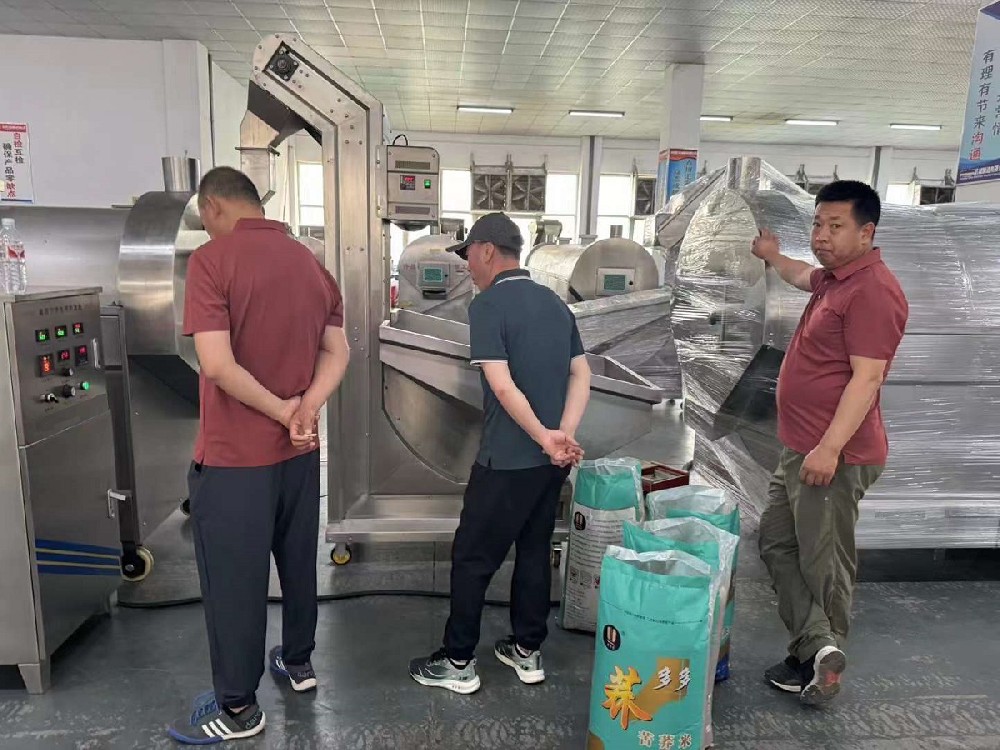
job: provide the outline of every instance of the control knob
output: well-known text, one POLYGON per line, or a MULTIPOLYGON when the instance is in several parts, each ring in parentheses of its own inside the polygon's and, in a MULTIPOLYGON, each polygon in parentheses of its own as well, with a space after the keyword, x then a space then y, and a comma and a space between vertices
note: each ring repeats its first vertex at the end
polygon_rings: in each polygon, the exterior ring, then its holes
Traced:
POLYGON ((54 393, 47 393, 39 396, 39 401, 43 403, 57 403, 58 400, 54 393))

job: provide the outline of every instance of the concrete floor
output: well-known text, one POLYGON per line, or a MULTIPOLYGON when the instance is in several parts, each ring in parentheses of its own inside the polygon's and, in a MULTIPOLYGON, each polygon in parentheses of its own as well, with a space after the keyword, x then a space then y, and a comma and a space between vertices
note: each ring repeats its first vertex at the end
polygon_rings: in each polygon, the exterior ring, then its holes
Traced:
MULTIPOLYGON (((1000 561, 995 554, 957 554, 936 562, 928 552, 864 554, 847 683, 840 702, 825 711, 803 709, 793 697, 771 691, 761 681, 761 670, 783 657, 785 640, 770 586, 747 538, 737 581, 737 617, 733 638, 733 678, 716 689, 715 724, 719 750, 997 750, 1000 746, 1000 643, 1000 561)), ((369 597, 322 604, 314 663, 322 684, 313 695, 297 695, 265 674, 259 693, 269 726, 261 737, 235 744, 248 749, 453 750, 582 750, 587 732, 593 638, 553 628, 545 647, 547 682, 526 688, 490 655, 492 640, 508 633, 506 609, 492 606, 485 612, 480 669, 484 688, 467 697, 415 685, 406 674, 407 660, 435 649, 447 615, 447 600, 409 597, 369 597)), ((168 721, 189 711, 191 697, 211 687, 201 607, 192 605, 156 610, 119 609, 84 628, 54 657, 51 690, 43 696, 27 697, 13 668, 0 670, 0 748, 69 750, 172 747, 163 730, 168 721)), ((181 519, 172 519, 158 537, 158 569, 167 592, 190 588, 189 545, 181 519)), ((324 544, 320 561, 329 590, 345 590, 344 573, 357 565, 352 575, 391 579, 394 570, 416 574, 429 563, 417 552, 390 557, 371 555, 339 570, 329 565, 324 544)), ((663 413, 661 429, 629 449, 633 455, 679 463, 689 447, 674 411, 663 413)), ((268 643, 276 643, 280 630, 280 608, 272 604, 268 643)), ((434 589, 438 574, 426 573, 434 589)))

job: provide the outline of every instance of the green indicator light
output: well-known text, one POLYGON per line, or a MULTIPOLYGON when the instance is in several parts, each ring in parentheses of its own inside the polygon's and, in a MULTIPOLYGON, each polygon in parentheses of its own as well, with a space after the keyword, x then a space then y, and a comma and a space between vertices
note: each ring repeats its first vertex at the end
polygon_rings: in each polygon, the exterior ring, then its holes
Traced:
POLYGON ((432 181, 429 179, 425 179, 424 184, 425 189, 430 189, 432 186, 432 181))
POLYGON ((87 391, 90 389, 90 385, 89 381, 83 381, 80 386, 83 391, 87 391))

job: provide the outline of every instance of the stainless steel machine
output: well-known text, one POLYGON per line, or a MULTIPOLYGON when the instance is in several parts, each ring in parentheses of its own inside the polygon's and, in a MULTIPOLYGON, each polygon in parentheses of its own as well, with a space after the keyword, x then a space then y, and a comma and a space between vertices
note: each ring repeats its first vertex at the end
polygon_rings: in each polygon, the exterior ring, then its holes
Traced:
MULTIPOLYGON (((477 371, 468 364, 468 326, 406 309, 389 314, 389 259, 387 233, 389 221, 411 226, 437 221, 437 154, 432 149, 386 145, 387 125, 381 103, 295 36, 273 36, 262 39, 254 55, 247 114, 241 131, 243 166, 264 196, 272 191, 274 149, 288 136, 304 130, 321 143, 324 178, 326 264, 345 289, 345 309, 352 359, 342 387, 329 405, 329 499, 327 541, 335 542, 334 561, 347 561, 345 544, 367 541, 447 541, 457 526, 462 494, 475 453, 481 419, 481 392, 477 371)), ((658 388, 608 359, 595 357, 594 406, 579 436, 593 456, 625 444, 649 430, 652 405, 661 399, 658 388)))
POLYGON ((534 280, 550 288, 570 303, 653 289, 659 286, 659 275, 654 260, 643 246, 631 240, 618 237, 598 240, 586 245, 540 245, 530 252, 525 263, 534 280))
MULTIPOLYGON (((886 471, 862 502, 857 539, 862 547, 1000 547, 1000 491, 995 480, 1000 470, 1000 404, 994 396, 1000 379, 1000 270, 995 261, 996 238, 1000 235, 1000 207, 980 203, 917 207, 884 205, 876 239, 886 263, 899 279, 911 305, 907 330, 882 393, 882 406, 891 448, 886 471)), ((811 262, 810 233, 814 199, 759 158, 734 159, 724 180, 711 189, 688 228, 678 263, 674 330, 684 383, 687 423, 696 431, 695 471, 713 483, 730 489, 741 499, 748 522, 756 519, 766 501, 767 483, 780 449, 775 432, 774 392, 778 365, 809 296, 784 283, 748 251, 759 227, 769 227, 781 237, 783 253, 811 262)))
POLYGON ((398 261, 399 289, 399 308, 444 318, 464 323, 468 322, 468 306, 476 292, 466 262, 453 253, 448 253, 447 248, 457 242, 454 236, 442 233, 422 236, 407 245, 398 261))
MULTIPOLYGON (((197 430, 198 412, 197 360, 190 340, 180 335, 187 256, 209 238, 202 228, 190 190, 145 193, 131 209, 87 209, 4 206, 0 215, 13 217, 28 250, 28 275, 32 282, 44 285, 89 284, 102 287, 100 323, 105 344, 104 371, 113 422, 117 482, 125 500, 119 514, 122 570, 128 580, 141 580, 153 569, 153 552, 144 545, 147 538, 186 498, 186 469, 197 430)), ((196 183, 196 176, 173 160, 167 160, 164 176, 196 183)))
POLYGON ((0 296, 4 322, 0 332, 5 356, 0 364, 0 406, 5 424, 0 431, 0 563, 0 664, 18 666, 29 692, 42 693, 49 684, 49 657, 89 616, 106 609, 121 580, 118 514, 121 495, 116 490, 112 418, 109 408, 101 333, 98 288, 48 290, 31 286, 26 293, 0 296))

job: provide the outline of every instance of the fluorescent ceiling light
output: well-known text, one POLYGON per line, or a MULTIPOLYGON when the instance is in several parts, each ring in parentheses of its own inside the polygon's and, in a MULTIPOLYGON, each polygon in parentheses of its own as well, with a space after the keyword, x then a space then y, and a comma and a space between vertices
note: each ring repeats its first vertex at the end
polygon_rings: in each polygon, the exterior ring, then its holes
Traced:
POLYGON ((939 125, 906 124, 895 123, 888 126, 893 129, 912 130, 933 131, 940 131, 943 127, 939 125))
POLYGON ((710 115, 701 115, 700 120, 703 122, 732 122, 734 118, 730 116, 710 115))
POLYGON ((839 122, 830 120, 791 119, 787 119, 784 124, 798 126, 837 126, 839 122))
POLYGON ((491 114, 511 114, 514 109, 507 107, 475 106, 459 105, 457 108, 459 112, 491 114))
POLYGON ((621 118, 624 117, 625 113, 621 111, 602 111, 580 110, 569 110, 569 116, 596 117, 621 118))

